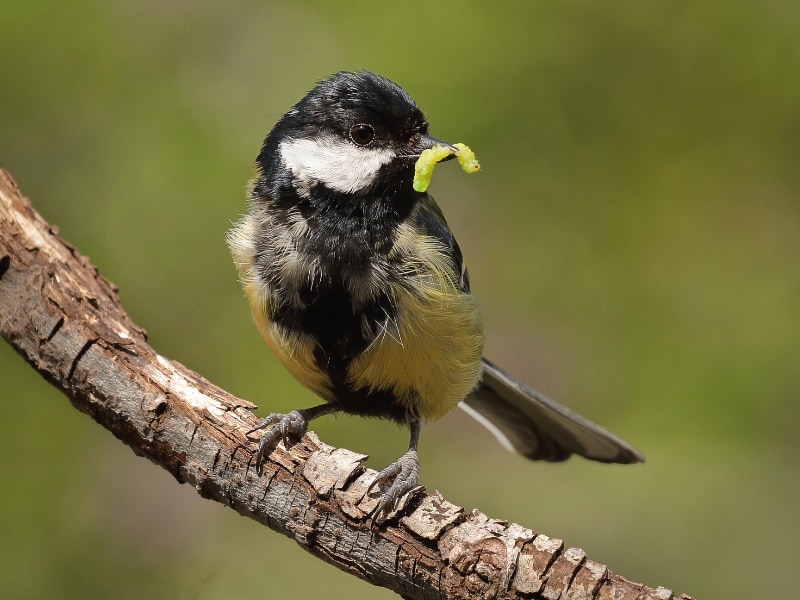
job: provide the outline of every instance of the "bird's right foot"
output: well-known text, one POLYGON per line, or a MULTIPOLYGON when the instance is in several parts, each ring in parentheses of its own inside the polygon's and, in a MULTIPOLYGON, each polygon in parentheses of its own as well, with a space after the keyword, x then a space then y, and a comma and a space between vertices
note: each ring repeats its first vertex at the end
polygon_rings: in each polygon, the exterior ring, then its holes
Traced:
POLYGON ((258 448, 255 458, 256 470, 258 474, 262 475, 262 462, 265 454, 274 449, 281 440, 288 446, 299 441, 307 431, 309 420, 304 410, 296 410, 287 414, 275 413, 269 415, 257 424, 254 428, 247 432, 247 436, 261 429, 267 429, 258 442, 258 448))

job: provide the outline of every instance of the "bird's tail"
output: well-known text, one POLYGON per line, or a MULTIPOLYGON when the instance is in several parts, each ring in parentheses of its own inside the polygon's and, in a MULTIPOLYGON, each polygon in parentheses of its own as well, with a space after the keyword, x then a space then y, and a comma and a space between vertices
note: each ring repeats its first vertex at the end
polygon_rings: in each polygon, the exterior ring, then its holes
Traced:
POLYGON ((532 460, 563 461, 573 454, 604 463, 635 463, 644 461, 643 456, 633 447, 597 425, 544 396, 518 381, 484 358, 482 364, 482 379, 479 385, 459 406, 490 430, 504 446, 532 460))

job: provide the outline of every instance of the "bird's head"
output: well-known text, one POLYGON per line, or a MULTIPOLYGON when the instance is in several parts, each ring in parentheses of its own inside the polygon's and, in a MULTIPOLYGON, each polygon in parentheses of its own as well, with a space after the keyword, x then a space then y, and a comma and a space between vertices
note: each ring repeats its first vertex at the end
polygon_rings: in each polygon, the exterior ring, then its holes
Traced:
POLYGON ((343 194, 363 193, 378 188, 410 188, 416 160, 422 151, 437 145, 451 146, 428 135, 428 123, 420 109, 403 89, 384 77, 366 71, 338 73, 322 81, 280 119, 266 139, 256 162, 268 189, 292 188, 301 197, 308 197, 316 186, 324 186, 328 192, 343 194))

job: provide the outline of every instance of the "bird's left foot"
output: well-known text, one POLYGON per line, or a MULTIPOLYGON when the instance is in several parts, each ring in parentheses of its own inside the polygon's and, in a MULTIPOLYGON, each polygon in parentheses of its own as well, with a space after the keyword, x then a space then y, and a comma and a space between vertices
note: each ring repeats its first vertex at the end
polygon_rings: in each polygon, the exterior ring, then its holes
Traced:
POLYGON ((367 494, 376 486, 380 486, 391 480, 391 484, 384 492, 379 503, 373 513, 375 519, 379 520, 382 516, 387 516, 395 507, 398 502, 404 495, 418 486, 419 472, 419 464, 416 450, 409 450, 398 460, 381 471, 369 486, 367 494))

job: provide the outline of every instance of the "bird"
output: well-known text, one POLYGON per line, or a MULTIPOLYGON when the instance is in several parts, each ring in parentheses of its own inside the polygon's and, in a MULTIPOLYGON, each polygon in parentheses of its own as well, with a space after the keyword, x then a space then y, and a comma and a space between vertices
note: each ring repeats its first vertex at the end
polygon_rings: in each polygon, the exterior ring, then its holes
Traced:
POLYGON ((642 463, 643 456, 625 441, 520 382, 483 357, 483 322, 460 247, 432 195, 413 190, 414 167, 422 152, 440 145, 455 151, 452 145, 429 135, 429 122, 409 94, 391 80, 366 70, 342 71, 321 80, 279 119, 265 139, 255 162, 256 172, 248 193, 248 210, 227 234, 227 241, 256 326, 267 345, 292 376, 324 401, 316 406, 267 415, 247 435, 262 431, 254 461, 260 474, 265 455, 282 441, 287 445, 303 437, 311 420, 333 412, 389 419, 410 428, 408 451, 377 474, 367 492, 381 491, 374 515, 386 519, 402 497, 419 485, 418 447, 422 426, 459 406, 492 432, 504 446, 532 460, 563 461, 573 454, 604 463, 642 463))

